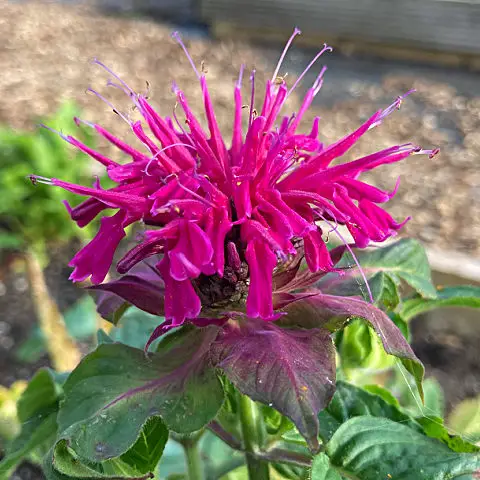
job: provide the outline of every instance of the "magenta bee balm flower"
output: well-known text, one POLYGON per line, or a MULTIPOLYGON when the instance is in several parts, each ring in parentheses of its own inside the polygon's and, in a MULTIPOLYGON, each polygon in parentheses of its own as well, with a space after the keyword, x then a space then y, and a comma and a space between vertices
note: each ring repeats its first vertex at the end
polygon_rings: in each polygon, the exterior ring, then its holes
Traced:
MULTIPOLYGON (((191 110, 183 93, 175 84, 173 89, 178 103, 183 108, 184 120, 162 118, 152 107, 145 96, 134 92, 117 77, 118 85, 132 100, 143 117, 143 122, 132 122, 126 117, 143 150, 128 145, 97 124, 90 126, 132 159, 123 165, 89 148, 70 136, 64 138, 105 166, 110 179, 117 183, 116 187, 106 190, 98 183, 92 187, 79 186, 56 179, 49 180, 52 184, 88 198, 78 206, 69 209, 72 218, 82 228, 101 213, 105 213, 97 236, 71 259, 73 281, 82 281, 90 277, 96 285, 104 280, 127 226, 140 221, 149 226, 142 241, 119 261, 116 269, 123 274, 148 257, 161 258, 152 268, 161 278, 156 277, 157 288, 164 288, 163 312, 170 325, 179 325, 187 319, 220 318, 232 312, 266 320, 278 318, 275 309, 285 304, 285 297, 275 304, 273 279, 299 256, 304 256, 310 273, 332 271, 335 262, 325 243, 322 229, 341 224, 347 227, 358 247, 366 247, 371 241, 382 242, 397 232, 405 222, 396 222, 381 206, 396 193, 383 191, 358 179, 360 174, 384 164, 397 162, 413 154, 435 154, 411 144, 398 145, 346 163, 331 164, 346 153, 367 131, 379 125, 403 101, 401 96, 388 108, 375 113, 355 131, 330 146, 319 142, 319 118, 315 119, 308 133, 299 133, 299 123, 322 86, 325 66, 307 93, 298 112, 286 114, 288 97, 321 55, 331 49, 325 45, 291 87, 278 75, 287 49, 299 31, 295 30, 286 47, 261 99, 255 89, 255 71, 250 74, 251 96, 245 109, 242 94, 243 68, 235 85, 231 140, 222 136, 215 117, 205 75, 198 72, 190 59, 199 80, 208 128, 204 129, 191 110)), ((178 34, 173 34, 177 41, 186 50, 178 34)))

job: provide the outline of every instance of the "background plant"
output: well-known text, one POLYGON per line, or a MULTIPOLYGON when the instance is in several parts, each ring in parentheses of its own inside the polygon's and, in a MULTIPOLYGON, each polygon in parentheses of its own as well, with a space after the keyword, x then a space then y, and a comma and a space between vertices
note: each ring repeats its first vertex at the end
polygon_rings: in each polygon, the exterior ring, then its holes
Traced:
MULTIPOLYGON (((65 328, 62 316, 48 290, 43 273, 43 269, 49 260, 51 250, 78 240, 83 240, 90 234, 89 227, 82 230, 70 221, 62 201, 73 201, 71 194, 52 189, 33 189, 27 177, 33 172, 40 171, 52 176, 61 171, 83 183, 92 176, 86 155, 81 152, 72 150, 59 136, 44 128, 39 127, 30 132, 20 132, 4 126, 0 128, 0 191, 5 192, 0 205, 0 255, 16 252, 23 259, 37 316, 54 366, 60 370, 68 370, 73 368, 79 360, 80 354, 65 328)), ((86 145, 93 146, 93 138, 88 129, 78 128, 71 119, 80 112, 73 103, 64 103, 55 115, 40 121, 66 134, 75 132, 86 145)))

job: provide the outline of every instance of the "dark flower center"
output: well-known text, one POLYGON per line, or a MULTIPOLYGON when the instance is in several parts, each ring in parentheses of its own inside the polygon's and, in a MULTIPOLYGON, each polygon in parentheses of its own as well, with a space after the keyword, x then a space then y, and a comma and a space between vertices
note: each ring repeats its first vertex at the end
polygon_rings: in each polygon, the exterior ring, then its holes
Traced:
POLYGON ((245 303, 248 291, 248 266, 244 260, 238 270, 230 266, 225 266, 223 278, 216 274, 207 276, 203 274, 191 281, 194 287, 201 300, 203 307, 211 313, 210 310, 219 310, 225 308, 231 308, 232 304, 240 306, 245 303))

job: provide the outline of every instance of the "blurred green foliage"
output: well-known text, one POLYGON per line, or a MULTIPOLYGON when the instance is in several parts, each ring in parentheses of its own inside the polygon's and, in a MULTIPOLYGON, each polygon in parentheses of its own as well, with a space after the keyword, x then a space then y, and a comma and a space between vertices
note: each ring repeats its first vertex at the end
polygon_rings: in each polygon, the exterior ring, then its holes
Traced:
MULTIPOLYGON (((8 127, 0 127, 0 191, 4 193, 0 206, 0 249, 24 250, 27 246, 34 249, 41 255, 45 255, 45 245, 50 242, 67 242, 77 238, 87 238, 92 236, 87 227, 81 230, 69 217, 61 200, 71 201, 74 205, 78 203, 78 197, 59 188, 45 186, 35 188, 28 178, 31 173, 45 177, 59 177, 73 183, 90 184, 92 180, 91 163, 88 156, 68 143, 58 135, 44 128, 39 127, 33 132, 20 132, 8 127)), ((64 103, 52 117, 43 119, 39 122, 65 134, 73 135, 91 148, 94 142, 93 133, 85 127, 77 127, 72 119, 80 113, 73 103, 64 103)))

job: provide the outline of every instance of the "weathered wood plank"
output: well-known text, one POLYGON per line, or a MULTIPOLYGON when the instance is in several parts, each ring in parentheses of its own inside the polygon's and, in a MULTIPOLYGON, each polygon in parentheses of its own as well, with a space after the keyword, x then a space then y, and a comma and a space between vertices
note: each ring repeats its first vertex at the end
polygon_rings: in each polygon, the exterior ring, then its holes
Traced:
POLYGON ((283 0, 200 0, 200 10, 203 20, 210 25, 225 21, 240 29, 290 31, 294 25, 300 26, 306 38, 311 35, 359 40, 367 42, 416 47, 422 49, 438 51, 476 54, 480 53, 480 2, 476 0, 453 1, 447 0, 283 0))

